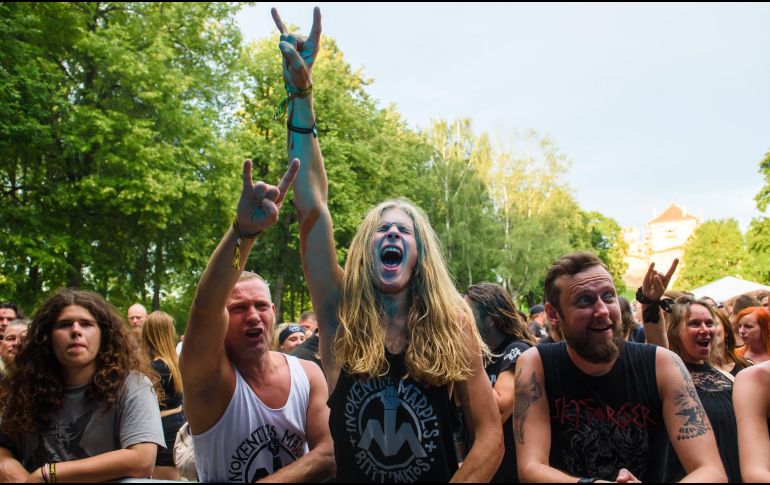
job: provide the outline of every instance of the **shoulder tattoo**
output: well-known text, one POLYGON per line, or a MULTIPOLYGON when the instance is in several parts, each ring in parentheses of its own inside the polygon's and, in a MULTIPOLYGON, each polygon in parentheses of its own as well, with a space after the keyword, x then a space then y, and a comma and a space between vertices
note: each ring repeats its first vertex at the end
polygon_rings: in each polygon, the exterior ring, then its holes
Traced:
POLYGON ((677 438, 678 441, 693 439, 711 431, 710 423, 705 412, 695 389, 689 372, 679 357, 673 354, 672 358, 683 377, 684 382, 679 390, 675 393, 675 399, 676 415, 682 417, 682 423, 678 431, 677 438))
POLYGON ((542 395, 542 389, 533 370, 528 382, 522 377, 521 372, 517 370, 515 377, 515 395, 513 415, 513 428, 515 439, 518 444, 524 444, 524 424, 529 410, 533 403, 537 401, 542 395))

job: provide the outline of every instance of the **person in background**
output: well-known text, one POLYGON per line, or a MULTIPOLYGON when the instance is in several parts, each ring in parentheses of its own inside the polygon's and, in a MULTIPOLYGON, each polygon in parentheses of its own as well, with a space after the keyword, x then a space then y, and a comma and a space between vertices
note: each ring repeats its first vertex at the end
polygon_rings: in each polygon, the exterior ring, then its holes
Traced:
POLYGON ((148 376, 153 374, 146 361, 130 350, 125 326, 118 312, 97 293, 64 288, 42 303, 29 327, 25 342, 16 356, 12 372, 0 383, 0 480, 15 482, 36 481, 59 482, 100 482, 126 478, 148 478, 152 475, 158 446, 165 447, 157 400, 148 376))
POLYGON ((635 320, 633 311, 630 303, 625 297, 619 296, 618 299, 621 311, 622 325, 620 330, 622 339, 626 341, 631 341, 644 344, 646 339, 643 324, 642 324, 635 320))
POLYGON ((735 316, 735 321, 738 325, 739 330, 739 334, 745 345, 735 351, 737 355, 758 364, 770 360, 770 312, 762 306, 754 306, 743 310, 735 316))
POLYGON ((292 350, 305 341, 305 332, 303 328, 297 324, 292 323, 281 330, 278 336, 278 351, 285 353, 290 353, 292 350))
POLYGON ((743 341, 739 331, 738 314, 747 308, 760 307, 762 302, 752 295, 744 294, 735 298, 731 306, 731 318, 734 334, 736 335, 737 347, 739 348, 744 346, 745 342, 743 341))
POLYGON ((17 319, 7 326, 0 345, 0 356, 6 369, 13 363, 19 347, 28 330, 30 321, 26 319, 17 319))
POLYGON ((0 304, 0 339, 4 332, 6 327, 13 321, 17 319, 23 319, 24 315, 23 311, 13 302, 4 302, 0 304))
POLYGON ((491 481, 493 483, 518 483, 515 442, 513 437, 512 414, 514 406, 514 376, 516 363, 520 355, 537 343, 527 328, 525 320, 521 319, 511 298, 502 286, 491 283, 478 283, 467 288, 465 297, 473 312, 475 321, 482 339, 492 351, 492 359, 486 366, 485 371, 493 387, 493 391, 503 425, 505 452, 502 463, 491 481))
POLYGON ((545 328, 546 316, 543 305, 538 304, 531 307, 529 311, 529 323, 528 328, 530 332, 534 337, 536 341, 538 341, 548 336, 548 334, 545 328))
POLYGON ((147 318, 142 328, 142 347, 149 357, 153 368, 160 377, 160 384, 163 391, 159 406, 166 447, 157 454, 153 479, 180 480, 180 476, 174 464, 173 457, 173 449, 178 430, 185 423, 185 418, 182 408, 182 382, 177 355, 175 349, 176 334, 173 318, 168 314, 162 311, 154 311, 147 318))
POLYGON ((148 316, 147 310, 143 305, 139 303, 135 303, 129 307, 127 315, 128 320, 131 327, 137 327, 141 328, 144 324, 148 316))
POLYGON ((298 324, 302 327, 305 333, 305 339, 309 338, 316 332, 317 328, 317 324, 314 312, 312 311, 304 311, 300 316, 298 324))
POLYGON ((752 365, 752 363, 736 354, 736 340, 729 317, 723 309, 715 308, 715 317, 716 330, 714 348, 711 360, 712 364, 716 367, 735 376, 742 370, 752 365))

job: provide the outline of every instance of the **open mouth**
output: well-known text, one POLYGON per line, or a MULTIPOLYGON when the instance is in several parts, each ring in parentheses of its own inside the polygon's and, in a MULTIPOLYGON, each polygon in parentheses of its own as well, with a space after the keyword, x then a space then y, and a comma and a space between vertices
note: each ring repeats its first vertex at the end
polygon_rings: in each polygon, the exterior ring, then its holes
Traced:
POLYGON ((391 269, 398 267, 401 263, 403 259, 403 254, 401 250, 396 247, 391 246, 383 249, 380 257, 381 261, 386 268, 391 269))
POLYGON ((697 340, 696 343, 699 347, 704 348, 708 348, 711 342, 711 339, 699 339, 701 340, 697 340))
POLYGON ((253 328, 246 331, 245 334, 248 338, 258 338, 262 336, 264 332, 265 331, 261 328, 253 328))

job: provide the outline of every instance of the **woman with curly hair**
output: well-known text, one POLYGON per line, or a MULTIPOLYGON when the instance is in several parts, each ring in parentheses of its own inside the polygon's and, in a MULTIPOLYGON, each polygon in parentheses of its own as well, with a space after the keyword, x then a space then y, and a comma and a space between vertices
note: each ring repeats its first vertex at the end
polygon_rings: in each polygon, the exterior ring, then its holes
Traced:
POLYGON ((130 352, 124 323, 114 307, 96 293, 65 288, 51 296, 36 313, 22 347, 16 356, 14 369, 0 385, 0 481, 88 482, 105 481, 128 477, 151 477, 158 446, 165 446, 156 396, 147 377, 152 372, 136 353, 130 352))
POLYGON ((166 449, 158 451, 153 479, 181 480, 181 477, 175 466, 172 454, 177 433, 186 420, 182 407, 182 380, 175 345, 177 338, 173 318, 168 314, 162 311, 152 311, 141 328, 142 344, 143 349, 150 358, 153 369, 160 377, 160 385, 163 391, 159 406, 165 440, 166 449))
POLYGON ((405 200, 389 200, 375 207, 365 216, 350 244, 344 271, 338 264, 328 200, 328 181, 316 134, 310 75, 320 42, 321 24, 320 10, 316 8, 309 38, 289 33, 274 8, 273 16, 281 35, 284 80, 290 97, 287 102, 288 158, 302 160, 294 185, 294 203, 299 216, 301 257, 318 325, 321 358, 330 390, 330 428, 334 444, 338 481, 386 482, 401 481, 446 482, 450 480, 485 482, 491 479, 499 466, 503 450, 500 417, 483 364, 483 354, 488 351, 479 336, 469 306, 455 288, 444 261, 437 238, 424 212, 405 200), (452 433, 456 418, 450 395, 454 387, 475 441, 459 470, 452 433))

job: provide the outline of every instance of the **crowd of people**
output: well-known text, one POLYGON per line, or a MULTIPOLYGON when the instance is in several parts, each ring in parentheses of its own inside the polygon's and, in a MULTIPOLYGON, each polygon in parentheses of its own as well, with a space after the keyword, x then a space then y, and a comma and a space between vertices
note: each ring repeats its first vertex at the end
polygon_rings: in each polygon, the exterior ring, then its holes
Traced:
POLYGON ((231 482, 275 481, 408 482, 509 482, 770 481, 770 320, 766 294, 741 296, 727 305, 668 289, 678 262, 662 274, 651 265, 633 303, 619 296, 607 267, 592 252, 570 252, 545 269, 544 302, 521 312, 503 286, 493 283, 474 284, 461 293, 454 287, 436 235, 423 211, 404 198, 384 201, 365 214, 340 267, 328 199, 329 186, 318 137, 311 76, 321 43, 321 15, 317 7, 308 37, 289 32, 274 8, 286 91, 288 169, 276 186, 253 180, 251 160, 243 162, 242 188, 234 220, 211 256, 199 282, 181 344, 171 315, 136 304, 129 307, 125 318, 98 293, 62 288, 44 301, 29 320, 13 302, 0 305, 0 482, 106 481, 129 478, 231 482), (313 307, 295 323, 278 324, 268 282, 245 268, 249 255, 260 247, 259 235, 275 224, 291 187, 300 231, 301 260, 313 307))

